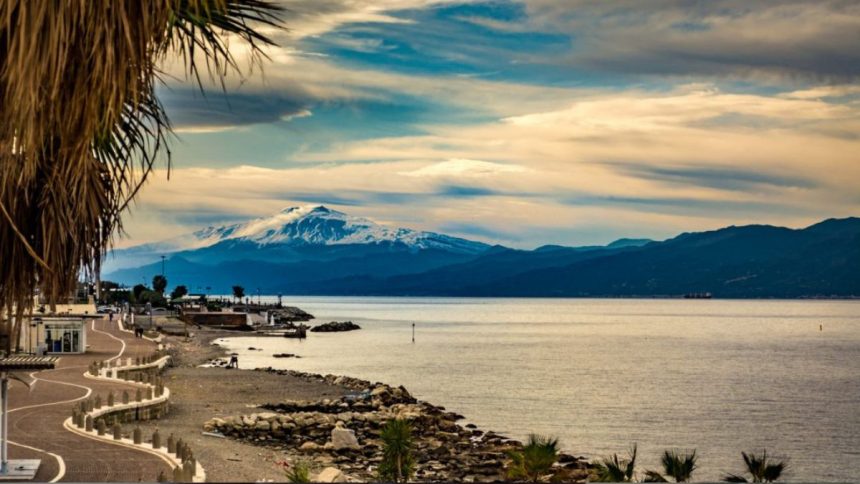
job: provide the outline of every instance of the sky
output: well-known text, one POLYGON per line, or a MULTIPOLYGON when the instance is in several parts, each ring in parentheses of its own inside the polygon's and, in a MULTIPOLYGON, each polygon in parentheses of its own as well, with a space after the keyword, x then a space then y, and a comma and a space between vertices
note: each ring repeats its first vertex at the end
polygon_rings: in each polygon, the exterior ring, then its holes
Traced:
POLYGON ((163 67, 174 74, 158 92, 176 129, 169 180, 165 166, 154 172, 126 220, 121 246, 164 239, 210 225, 270 215, 288 206, 318 204, 383 223, 524 248, 549 244, 580 245, 606 243, 621 237, 662 239, 684 232, 755 223, 802 227, 828 217, 860 216, 860 1, 725 0, 534 0, 510 1, 381 0, 287 0, 283 31, 264 29, 278 42, 261 68, 250 62, 246 45, 230 42, 243 72, 229 77, 225 94, 214 86, 203 95, 170 58, 163 67))

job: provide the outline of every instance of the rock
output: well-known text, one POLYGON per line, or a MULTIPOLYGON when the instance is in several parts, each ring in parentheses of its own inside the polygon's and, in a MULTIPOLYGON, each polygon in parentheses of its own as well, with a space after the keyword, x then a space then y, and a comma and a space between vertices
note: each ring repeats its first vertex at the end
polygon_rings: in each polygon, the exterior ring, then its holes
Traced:
POLYGON ((344 449, 358 449, 359 445, 358 441, 353 430, 337 426, 331 430, 331 441, 333 448, 337 450, 344 449))
POLYGON ((340 322, 333 321, 331 322, 316 326, 310 329, 311 332, 340 332, 357 330, 362 329, 358 325, 350 321, 340 322))
POLYGON ((346 477, 339 469, 332 467, 327 467, 318 474, 314 480, 314 482, 328 483, 343 482, 347 481, 346 477))
POLYGON ((301 358, 300 356, 290 353, 280 353, 278 354, 274 354, 273 357, 276 358, 301 358))
POLYGON ((305 452, 319 452, 323 447, 313 441, 309 441, 302 444, 299 448, 300 451, 305 452))

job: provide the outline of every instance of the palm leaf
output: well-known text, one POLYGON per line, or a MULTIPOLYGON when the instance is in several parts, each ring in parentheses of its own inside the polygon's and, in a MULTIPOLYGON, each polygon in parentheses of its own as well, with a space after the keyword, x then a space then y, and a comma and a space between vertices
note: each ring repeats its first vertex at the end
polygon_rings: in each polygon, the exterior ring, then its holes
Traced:
POLYGON ((102 257, 121 227, 121 217, 158 161, 170 165, 170 122, 154 91, 160 77, 159 62, 168 55, 177 53, 199 83, 198 62, 204 62, 211 77, 221 79, 237 65, 228 47, 227 37, 237 37, 250 44, 252 61, 265 58, 261 49, 273 40, 258 31, 257 26, 277 27, 280 8, 268 0, 156 0, 140 1, 50 0, 5 0, 0 3, 0 183, 0 306, 7 316, 0 329, 6 353, 13 351, 24 314, 30 307, 37 290, 52 304, 65 298, 73 290, 78 277, 97 274, 102 257))

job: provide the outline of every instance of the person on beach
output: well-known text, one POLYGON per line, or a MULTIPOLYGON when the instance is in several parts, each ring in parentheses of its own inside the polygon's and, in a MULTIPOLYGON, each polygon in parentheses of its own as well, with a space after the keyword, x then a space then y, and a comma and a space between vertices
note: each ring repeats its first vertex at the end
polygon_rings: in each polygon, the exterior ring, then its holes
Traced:
POLYGON ((233 368, 238 369, 238 355, 234 354, 232 354, 228 365, 228 368, 233 368))

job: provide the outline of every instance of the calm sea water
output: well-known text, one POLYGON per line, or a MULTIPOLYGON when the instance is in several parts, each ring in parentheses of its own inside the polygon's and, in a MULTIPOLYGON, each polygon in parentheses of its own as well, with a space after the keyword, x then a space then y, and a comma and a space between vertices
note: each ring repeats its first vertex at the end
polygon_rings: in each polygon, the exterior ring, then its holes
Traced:
POLYGON ((239 354, 242 367, 269 366, 319 373, 345 374, 407 387, 415 396, 457 411, 482 428, 520 439, 533 432, 558 436, 565 450, 593 458, 626 451, 634 443, 638 443, 642 468, 657 468, 659 454, 666 448, 696 449, 701 457, 696 480, 720 478, 724 472, 742 472, 741 451, 765 448, 772 454, 789 457, 789 480, 844 481, 860 479, 860 301, 784 301, 393 298, 337 298, 315 297, 284 300, 316 315, 319 320, 353 320, 364 329, 347 333, 313 333, 304 341, 276 338, 234 338, 225 344, 239 354), (299 353, 302 359, 274 359, 270 355, 281 352, 299 353), (416 340, 412 344, 412 323, 416 323, 416 340), (251 345, 264 351, 247 351, 251 345))

